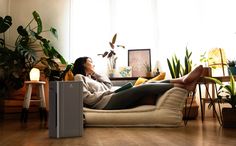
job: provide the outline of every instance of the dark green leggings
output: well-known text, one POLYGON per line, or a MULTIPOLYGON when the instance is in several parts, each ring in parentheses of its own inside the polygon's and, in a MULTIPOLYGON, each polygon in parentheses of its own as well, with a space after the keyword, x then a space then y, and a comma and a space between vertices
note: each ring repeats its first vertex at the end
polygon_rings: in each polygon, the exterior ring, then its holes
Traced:
POLYGON ((165 80, 160 82, 155 82, 143 84, 136 87, 131 88, 117 93, 114 93, 111 98, 107 105, 102 109, 106 110, 125 109, 133 107, 141 100, 143 100, 143 98, 149 97, 151 97, 149 96, 158 98, 159 97, 168 90, 174 87, 172 83, 171 84, 169 80, 165 80))

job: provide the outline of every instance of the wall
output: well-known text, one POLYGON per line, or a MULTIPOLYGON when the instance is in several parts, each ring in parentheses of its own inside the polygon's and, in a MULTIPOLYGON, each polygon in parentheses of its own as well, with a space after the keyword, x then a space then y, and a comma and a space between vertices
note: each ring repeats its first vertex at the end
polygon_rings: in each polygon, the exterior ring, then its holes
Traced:
POLYGON ((18 35, 16 30, 19 25, 21 25, 26 26, 30 21, 33 18, 32 13, 35 10, 39 13, 42 20, 43 26, 43 30, 46 30, 51 28, 49 27, 53 27, 57 29, 58 33, 58 40, 53 37, 49 35, 47 36, 58 50, 65 58, 67 61, 69 54, 69 16, 70 0, 36 0, 38 1, 32 0, 10 0, 10 16, 12 16, 13 22, 10 33, 10 44, 14 44, 16 39, 18 35))
POLYGON ((2 17, 6 17, 4 16, 8 14, 8 7, 9 1, 7 0, 0 0, 0 16, 2 17))

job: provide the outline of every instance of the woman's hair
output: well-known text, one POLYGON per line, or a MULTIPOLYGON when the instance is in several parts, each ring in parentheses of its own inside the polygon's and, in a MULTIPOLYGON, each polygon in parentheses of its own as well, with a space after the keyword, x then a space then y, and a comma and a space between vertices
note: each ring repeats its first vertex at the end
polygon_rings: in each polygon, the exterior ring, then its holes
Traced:
POLYGON ((82 75, 86 76, 85 67, 84 65, 89 57, 80 57, 76 59, 73 65, 73 70, 72 71, 74 75, 78 74, 82 74, 82 75))

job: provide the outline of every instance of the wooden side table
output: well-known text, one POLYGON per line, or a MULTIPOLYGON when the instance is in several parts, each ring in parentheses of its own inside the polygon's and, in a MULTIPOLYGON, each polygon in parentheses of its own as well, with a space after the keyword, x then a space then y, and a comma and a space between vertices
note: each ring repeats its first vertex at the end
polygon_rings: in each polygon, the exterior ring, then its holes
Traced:
POLYGON ((21 122, 27 122, 28 116, 28 112, 31 100, 32 101, 39 101, 40 103, 40 107, 39 109, 40 113, 40 117, 41 123, 43 120, 47 121, 47 115, 45 99, 45 94, 44 87, 46 83, 47 82, 41 81, 25 81, 26 89, 26 91, 24 99, 22 111, 21 116, 21 122), (31 98, 32 92, 32 88, 33 86, 37 86, 38 90, 38 94, 39 100, 32 100, 31 98))

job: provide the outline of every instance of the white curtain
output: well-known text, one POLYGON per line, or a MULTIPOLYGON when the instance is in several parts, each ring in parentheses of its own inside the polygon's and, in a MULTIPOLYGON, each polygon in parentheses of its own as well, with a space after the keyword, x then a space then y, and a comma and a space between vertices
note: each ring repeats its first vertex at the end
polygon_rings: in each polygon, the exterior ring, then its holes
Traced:
POLYGON ((236 42, 236 9, 234 8, 235 0, 71 0, 71 10, 70 45, 70 61, 73 62, 77 57, 84 56, 91 56, 95 62, 98 69, 105 70, 104 59, 97 56, 98 53, 102 53, 109 48, 109 42, 114 34, 118 32, 117 40, 117 44, 121 44, 126 46, 125 50, 117 49, 118 57, 118 65, 123 66, 127 66, 127 49, 142 49, 151 48, 152 57, 152 67, 154 68, 157 62, 159 62, 161 70, 169 72, 166 61, 166 59, 171 57, 175 53, 182 59, 184 55, 186 46, 193 52, 193 56, 194 64, 199 64, 200 53, 202 54, 209 49, 216 47, 226 48, 227 58, 236 58, 235 54, 236 42))

